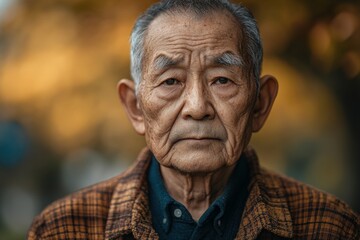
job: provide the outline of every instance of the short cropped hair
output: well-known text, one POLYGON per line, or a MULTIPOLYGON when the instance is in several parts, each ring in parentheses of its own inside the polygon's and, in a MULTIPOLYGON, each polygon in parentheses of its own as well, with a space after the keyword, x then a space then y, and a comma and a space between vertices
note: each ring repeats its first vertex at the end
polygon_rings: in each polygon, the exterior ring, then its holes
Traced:
POLYGON ((261 73, 261 69, 263 56, 263 50, 260 35, 256 21, 250 11, 242 5, 232 3, 227 0, 163 0, 153 5, 144 12, 137 20, 132 31, 130 42, 131 42, 131 74, 136 86, 141 82, 142 76, 144 54, 145 48, 144 43, 147 31, 149 26, 154 19, 161 14, 167 12, 190 12, 198 16, 203 16, 211 12, 227 10, 237 21, 243 36, 239 45, 239 50, 243 55, 247 76, 256 80, 257 88, 259 85, 259 78, 261 73))

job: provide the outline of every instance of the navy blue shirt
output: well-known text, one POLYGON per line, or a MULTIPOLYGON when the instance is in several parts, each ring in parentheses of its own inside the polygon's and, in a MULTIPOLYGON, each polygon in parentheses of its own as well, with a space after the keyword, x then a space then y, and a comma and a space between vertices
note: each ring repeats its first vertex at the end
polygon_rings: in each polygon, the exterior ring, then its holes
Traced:
POLYGON ((152 223, 155 230, 161 239, 187 240, 204 239, 234 239, 238 230, 240 223, 242 214, 248 194, 247 187, 249 178, 248 175, 247 161, 242 156, 239 160, 223 192, 210 206, 200 218, 198 222, 194 221, 188 210, 180 203, 174 200, 168 193, 165 187, 160 171, 159 164, 153 156, 148 175, 150 209, 152 217, 152 223))

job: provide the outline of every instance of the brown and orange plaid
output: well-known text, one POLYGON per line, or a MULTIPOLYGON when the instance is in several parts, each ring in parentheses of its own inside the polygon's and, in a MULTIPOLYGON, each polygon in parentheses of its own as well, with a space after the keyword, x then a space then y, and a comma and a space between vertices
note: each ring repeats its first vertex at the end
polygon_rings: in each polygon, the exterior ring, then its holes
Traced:
MULTIPOLYGON (((253 150, 249 148, 244 153, 248 161, 251 179, 249 186, 249 194, 236 239, 360 239, 359 214, 353 211, 343 202, 331 195, 320 191, 297 181, 263 169, 259 167, 257 156, 253 150)), ((148 198, 147 171, 151 158, 151 153, 148 149, 144 149, 132 167, 119 176, 89 187, 53 203, 34 219, 33 223, 28 233, 28 239, 159 239, 152 226, 148 198)))

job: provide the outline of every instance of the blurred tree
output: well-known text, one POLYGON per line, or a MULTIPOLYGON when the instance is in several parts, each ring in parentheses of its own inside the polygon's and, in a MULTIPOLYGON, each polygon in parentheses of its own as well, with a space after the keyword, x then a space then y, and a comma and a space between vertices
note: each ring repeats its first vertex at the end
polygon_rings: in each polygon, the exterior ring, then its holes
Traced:
MULTIPOLYGON (((23 226, 12 225, 13 220, 3 206, 12 206, 14 216, 25 219, 30 218, 50 202, 74 190, 71 185, 72 181, 87 184, 98 180, 99 171, 104 178, 114 175, 130 163, 144 143, 143 139, 135 134, 119 106, 116 90, 116 82, 123 77, 129 77, 129 35, 136 17, 155 1, 105 0, 19 0, 0 2, 0 156, 10 153, 17 158, 16 165, 6 165, 3 157, 0 162, 0 239, 21 239, 26 230, 23 226), (33 212, 16 212, 16 204, 9 205, 12 197, 22 196, 33 204, 33 212), (2 131, 7 126, 12 126, 16 121, 16 127, 2 131), (6 198, 2 196, 8 192, 12 193, 6 198), (71 169, 77 169, 79 176, 71 169)), ((280 78, 280 93, 269 122, 262 133, 255 137, 255 144, 265 165, 322 188, 342 197, 356 209, 360 210, 359 176, 360 142, 360 107, 360 58, 359 1, 324 1, 276 0, 272 1, 244 0, 243 3, 251 9, 258 20, 264 42, 265 54, 264 73, 272 73, 280 78)))

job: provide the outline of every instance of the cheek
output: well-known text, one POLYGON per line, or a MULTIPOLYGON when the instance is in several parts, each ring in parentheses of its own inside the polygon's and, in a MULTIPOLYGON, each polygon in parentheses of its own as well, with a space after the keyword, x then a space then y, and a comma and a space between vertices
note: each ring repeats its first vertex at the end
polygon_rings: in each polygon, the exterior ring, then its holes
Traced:
POLYGON ((228 160, 230 163, 237 160, 239 158, 242 151, 247 144, 251 135, 251 124, 252 102, 248 96, 238 95, 237 97, 232 99, 217 106, 218 112, 219 117, 227 133, 227 141, 225 145, 225 151, 228 156, 228 160))
POLYGON ((226 101, 217 101, 219 104, 216 106, 218 114, 221 120, 224 124, 227 129, 237 131, 243 128, 242 123, 247 120, 252 111, 252 102, 250 97, 244 95, 238 94, 238 95, 226 101))
POLYGON ((145 135, 146 141, 148 145, 154 154, 159 153, 159 155, 164 155, 169 149, 169 142, 168 144, 169 135, 175 122, 181 108, 180 104, 175 101, 165 101, 157 97, 153 94, 149 94, 142 97, 142 102, 141 107, 143 112, 145 128, 145 135))

